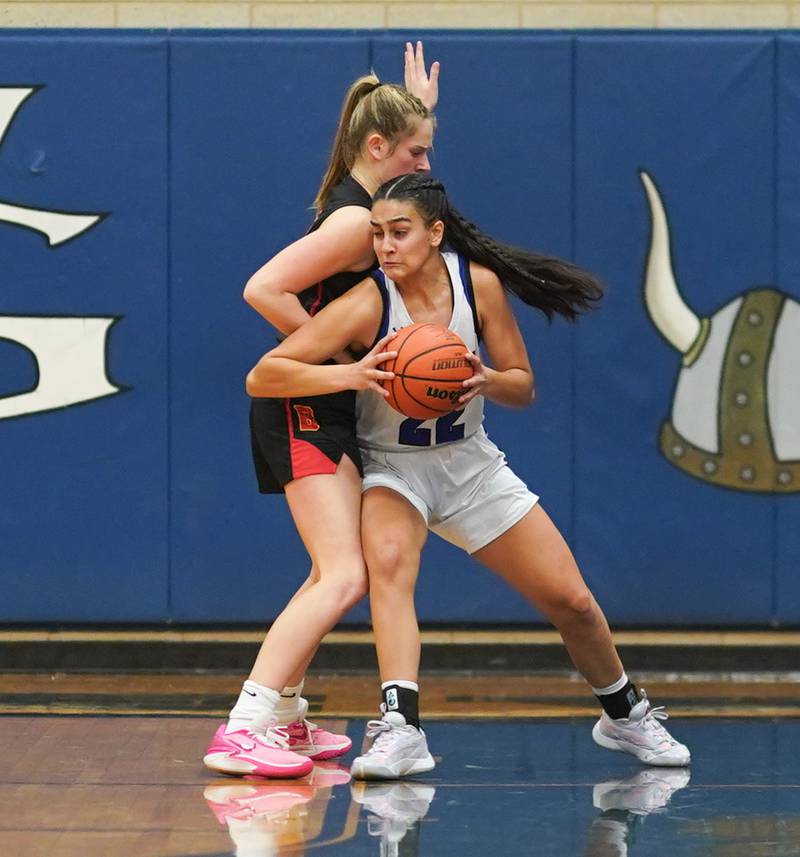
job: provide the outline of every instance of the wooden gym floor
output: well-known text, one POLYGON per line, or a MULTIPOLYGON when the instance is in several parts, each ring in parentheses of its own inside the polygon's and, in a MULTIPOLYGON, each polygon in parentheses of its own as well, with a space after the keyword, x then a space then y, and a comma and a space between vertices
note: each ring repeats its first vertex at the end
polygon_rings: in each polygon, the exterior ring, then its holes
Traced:
MULTIPOLYGON (((632 656, 648 644, 667 647, 655 660, 649 655, 638 664, 681 664, 681 670, 630 670, 655 704, 668 706, 670 730, 693 750, 691 769, 644 768, 632 757, 599 749, 590 738, 598 707, 583 682, 569 672, 427 670, 421 678, 424 721, 437 769, 411 781, 369 784, 351 782, 347 765, 352 756, 316 765, 312 776, 296 781, 244 780, 214 776, 201 765, 204 748, 237 694, 246 671, 111 670, 93 669, 43 669, 44 660, 29 647, 6 655, 0 678, 0 854, 4 857, 268 857, 319 853, 329 857, 482 857, 490 852, 502 857, 799 857, 800 837, 800 670, 785 669, 800 646, 800 635, 705 635, 616 637, 632 656), (710 661, 727 669, 708 671, 697 654, 714 648, 710 661), (10 669, 15 657, 37 669, 10 669)), ((313 715, 328 728, 346 731, 359 749, 366 720, 376 713, 377 677, 369 670, 339 675, 328 671, 310 675, 306 688, 313 715)), ((489 653, 488 662, 550 662, 542 647, 554 644, 553 638, 524 636, 516 641, 532 651, 489 653)), ((69 645, 63 634, 78 633, 77 645, 96 646, 102 642, 90 632, 64 632, 49 644, 69 645)), ((10 646, 36 644, 46 632, 32 631, 26 643, 17 636, 5 640, 10 646)), ((464 636, 445 635, 427 646, 466 645, 464 636)), ((192 643, 178 634, 175 646, 192 643)))

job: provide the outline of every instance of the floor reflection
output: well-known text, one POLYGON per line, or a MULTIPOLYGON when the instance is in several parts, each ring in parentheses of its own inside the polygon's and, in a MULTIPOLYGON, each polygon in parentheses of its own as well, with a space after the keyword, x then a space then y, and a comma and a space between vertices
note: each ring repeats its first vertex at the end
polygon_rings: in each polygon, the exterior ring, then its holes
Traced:
MULTIPOLYGON (((309 854, 324 857, 682 857, 800 857, 800 720, 794 718, 737 720, 710 718, 681 720, 674 731, 694 750, 692 770, 643 767, 627 756, 602 750, 591 742, 591 720, 430 722, 427 732, 440 762, 431 774, 392 783, 353 783, 346 762, 317 764, 312 776, 302 780, 270 781, 209 777, 199 758, 215 723, 201 718, 0 718, 0 755, 7 763, 0 780, 0 855, 12 857, 278 857, 309 854)), ((364 725, 353 721, 348 734, 358 743, 364 725)))
POLYGON ((593 820, 589 829, 584 857, 636 857, 631 849, 636 830, 645 816, 665 810, 673 794, 688 785, 691 777, 689 770, 684 768, 646 768, 624 778, 606 780, 595 785, 592 792, 593 806, 602 813, 593 820))
MULTIPOLYGON (((331 853, 368 853, 382 857, 436 857, 441 854, 441 836, 434 836, 429 849, 424 848, 421 828, 438 792, 435 785, 418 781, 372 782, 351 781, 348 770, 333 763, 318 764, 310 778, 294 781, 227 780, 207 786, 202 795, 218 822, 227 827, 235 857, 279 857, 327 847, 331 853), (336 797, 350 801, 337 834, 329 835, 336 824, 329 805, 335 787, 336 797), (348 842, 346 852, 333 847, 348 842)), ((591 817, 581 853, 584 857, 636 857, 635 840, 644 841, 643 823, 648 815, 665 812, 673 794, 689 785, 691 775, 687 769, 646 768, 627 775, 599 782, 591 789, 591 803, 599 814, 591 817)), ((534 836, 538 817, 551 811, 538 799, 542 793, 529 789, 524 814, 516 802, 503 803, 505 789, 486 786, 485 812, 496 816, 497 830, 507 830, 510 825, 529 825, 534 836)), ((441 832, 468 826, 474 808, 455 799, 438 804, 435 821, 441 832)), ((462 854, 487 854, 476 840, 462 854)), ((440 785, 440 794, 457 787, 440 785)))
POLYGON ((379 841, 379 857, 420 857, 420 822, 426 816, 436 793, 436 787, 423 783, 405 781, 380 783, 354 782, 351 788, 352 800, 362 806, 367 815, 367 832, 370 837, 376 837, 379 841))
MULTIPOLYGON (((327 843, 319 841, 325 827, 328 806, 334 786, 346 786, 351 780, 349 769, 334 762, 317 762, 311 775, 300 780, 227 779, 207 786, 203 792, 204 799, 219 823, 226 826, 234 848, 234 857, 278 857, 285 854, 304 854, 308 843, 315 843, 317 847, 327 843)), ((333 836, 332 842, 350 838, 355 832, 355 826, 346 822, 343 836, 333 836)))

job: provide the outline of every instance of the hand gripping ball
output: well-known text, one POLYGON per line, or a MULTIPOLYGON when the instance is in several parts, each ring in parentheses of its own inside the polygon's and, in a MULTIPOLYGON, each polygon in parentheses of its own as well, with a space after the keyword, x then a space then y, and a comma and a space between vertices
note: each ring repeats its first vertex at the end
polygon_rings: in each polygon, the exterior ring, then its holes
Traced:
POLYGON ((401 329, 385 348, 397 352, 397 357, 382 364, 382 368, 395 373, 393 379, 382 382, 389 393, 386 403, 405 416, 420 420, 435 419, 460 408, 458 398, 466 391, 461 382, 473 376, 473 365, 466 359, 467 347, 458 335, 441 325, 426 323, 416 323, 401 329))

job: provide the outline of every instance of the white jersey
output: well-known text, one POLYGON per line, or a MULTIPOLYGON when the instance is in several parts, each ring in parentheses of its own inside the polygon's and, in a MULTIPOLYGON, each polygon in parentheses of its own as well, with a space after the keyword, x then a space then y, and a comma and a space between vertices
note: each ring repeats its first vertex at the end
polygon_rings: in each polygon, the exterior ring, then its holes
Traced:
MULTIPOLYGON (((441 417, 424 420, 407 418, 393 409, 375 392, 367 390, 357 393, 356 407, 358 443, 360 447, 397 452, 419 450, 466 439, 479 430, 483 421, 483 396, 475 396, 464 408, 441 417)), ((460 336, 469 350, 476 353, 479 349, 477 313, 469 269, 469 262, 454 252, 443 252, 443 256, 450 279, 453 309, 448 328, 460 336)), ((380 269, 371 273, 381 292, 383 303, 383 318, 377 339, 414 323, 395 283, 380 269)))

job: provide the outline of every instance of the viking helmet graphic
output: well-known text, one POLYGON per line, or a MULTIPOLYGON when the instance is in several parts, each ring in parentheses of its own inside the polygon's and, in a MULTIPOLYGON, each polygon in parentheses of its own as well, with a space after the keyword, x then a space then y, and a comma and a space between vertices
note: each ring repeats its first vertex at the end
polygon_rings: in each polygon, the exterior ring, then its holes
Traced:
POLYGON ((658 190, 647 172, 640 173, 650 207, 652 227, 644 290, 646 309, 661 335, 683 355, 672 404, 671 418, 662 424, 659 447, 667 460, 688 474, 713 484, 751 492, 787 493, 800 491, 800 302, 773 288, 752 289, 730 301, 709 318, 699 318, 680 294, 672 268, 668 223, 658 190))

